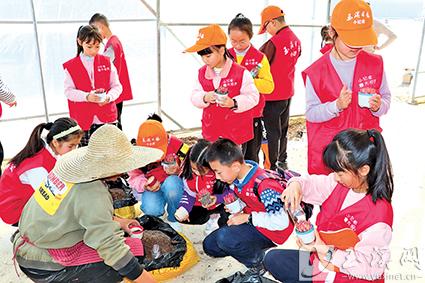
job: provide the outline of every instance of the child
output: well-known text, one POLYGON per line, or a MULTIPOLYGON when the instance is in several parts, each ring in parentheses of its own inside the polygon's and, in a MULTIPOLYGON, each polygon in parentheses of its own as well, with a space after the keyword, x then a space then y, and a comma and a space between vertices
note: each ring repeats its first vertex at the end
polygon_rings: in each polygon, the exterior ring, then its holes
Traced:
POLYGON ((228 29, 228 33, 232 47, 229 51, 237 63, 245 67, 252 75, 255 85, 260 93, 259 102, 252 110, 253 118, 253 124, 254 138, 243 144, 244 158, 248 160, 252 160, 258 163, 260 159, 258 155, 261 147, 263 131, 262 124, 263 109, 265 104, 265 99, 263 94, 270 94, 274 88, 273 78, 270 72, 270 66, 267 57, 253 46, 250 41, 253 35, 252 25, 251 21, 242 14, 240 12, 230 23, 228 29))
POLYGON ((117 123, 117 109, 114 102, 122 92, 122 87, 119 81, 116 69, 111 63, 108 57, 98 54, 102 37, 95 27, 88 25, 79 27, 77 37, 77 56, 63 64, 65 71, 65 94, 68 100, 68 105, 71 118, 75 119, 84 131, 84 137, 81 144, 86 145, 92 133, 104 123, 117 123))
POLYGON ((205 66, 199 69, 197 83, 191 97, 192 104, 197 107, 203 109, 202 122, 202 136, 207 140, 213 142, 220 137, 228 138, 240 145, 252 139, 254 135, 252 126, 252 112, 248 111, 258 104, 259 96, 258 91, 255 86, 251 74, 246 69, 233 62, 225 46, 227 39, 226 35, 219 25, 214 24, 200 29, 198 39, 195 45, 185 50, 187 52, 196 52, 201 56, 205 66))
POLYGON ((378 118, 387 113, 390 107, 391 95, 385 76, 382 57, 362 51, 362 47, 376 44, 377 40, 376 34, 373 28, 373 18, 371 8, 364 0, 341 0, 333 10, 329 32, 333 42, 333 49, 324 55, 302 72, 303 77, 306 88, 306 120, 308 143, 308 173, 313 174, 330 174, 329 169, 325 167, 322 158, 323 150, 336 134, 342 130, 350 128, 381 130, 378 118), (365 106, 359 98, 360 94, 367 101, 365 106), (359 18, 353 16, 352 12, 357 10, 359 18))
POLYGON ((275 170, 278 168, 283 169, 287 169, 287 134, 289 126, 289 116, 291 99, 294 94, 294 81, 295 67, 301 52, 301 42, 287 24, 285 20, 285 14, 280 7, 274 6, 267 6, 261 13, 261 25, 259 35, 266 32, 272 36, 260 49, 267 57, 269 61, 274 82, 274 91, 269 95, 265 96, 266 101, 263 113, 263 119, 267 134, 269 157, 271 165, 270 169, 275 170))
POLYGON ((168 135, 163 126, 161 118, 155 114, 146 121, 140 125, 136 143, 137 145, 160 149, 164 153, 160 160, 151 163, 142 168, 136 169, 128 173, 130 177, 128 181, 131 187, 141 194, 141 209, 145 214, 159 217, 164 214, 165 206, 167 206, 167 218, 171 226, 177 231, 181 231, 181 225, 176 220, 174 215, 181 199, 183 192, 183 180, 178 176, 180 173, 180 160, 185 157, 189 147, 180 140, 174 136, 168 135), (173 162, 164 162, 169 159, 173 162))
POLYGON ((103 55, 110 57, 111 61, 115 66, 118 73, 119 79, 123 89, 121 94, 119 96, 115 101, 117 109, 118 128, 122 129, 121 117, 123 105, 123 101, 127 101, 133 99, 129 76, 125 56, 122 45, 120 41, 117 36, 112 33, 109 27, 109 22, 105 15, 97 13, 90 18, 89 24, 95 26, 99 31, 102 36, 102 38, 108 40, 105 46, 103 55))
MULTIPOLYGON (((265 268, 278 280, 284 282, 306 282, 302 279, 315 281, 329 279, 325 282, 384 282, 384 271, 389 261, 390 255, 389 246, 392 235, 393 212, 391 202, 393 191, 393 182, 391 165, 385 143, 380 133, 376 130, 359 130, 347 129, 338 134, 326 148, 323 154, 324 163, 335 173, 328 175, 311 175, 303 178, 297 177, 291 179, 287 188, 282 195, 282 199, 287 203, 298 205, 301 200, 322 206, 317 218, 316 241, 309 245, 304 245, 301 241, 297 241, 299 246, 305 248, 308 252, 296 250, 278 250, 270 251, 265 258, 265 268), (329 234, 342 229, 352 234, 352 244, 345 248, 339 247, 342 243, 338 240, 326 238, 324 233, 329 234), (318 261, 322 264, 320 277, 310 277, 316 274, 318 261), (313 274, 308 264, 309 258, 314 258, 313 265, 313 274), (304 273, 305 277, 301 278, 299 273, 304 273), (331 277, 335 280, 328 281, 331 277)), ((348 237, 343 238, 347 241, 348 237)))
POLYGON ((216 178, 234 186, 234 192, 246 205, 242 212, 234 215, 228 220, 228 226, 222 227, 215 231, 205 238, 203 245, 205 253, 213 257, 220 257, 231 256, 249 268, 252 273, 262 273, 262 262, 265 250, 273 247, 277 244, 283 244, 292 232, 293 224, 291 223, 280 199, 280 195, 283 190, 282 186, 277 180, 268 178, 264 169, 259 168, 258 164, 252 161, 244 161, 242 152, 237 144, 227 139, 220 139, 213 143, 208 151, 206 159, 216 174, 216 178), (257 187, 257 193, 254 192, 257 187))
MULTIPOLYGON (((7 103, 6 104, 10 107, 16 106, 17 104, 15 95, 11 92, 7 86, 5 85, 0 76, 0 102, 7 103)), ((1 164, 2 166, 4 156, 3 149, 2 145, 0 140, 0 177, 2 173, 1 164)), ((1 103, 0 104, 0 117, 1 119, 2 112, 2 108, 1 103)))
POLYGON ((23 208, 29 199, 54 166, 58 157, 76 148, 80 142, 83 132, 77 123, 73 120, 69 118, 59 118, 53 123, 42 123, 35 127, 25 147, 15 156, 11 160, 0 180, 0 216, 5 223, 17 225, 22 212, 23 208), (48 131, 46 138, 42 138, 41 135, 44 129, 48 131))
POLYGON ((186 224, 203 224, 207 222, 205 233, 207 235, 219 227, 226 225, 228 218, 228 214, 224 211, 223 198, 225 194, 230 192, 226 185, 226 189, 219 192, 214 189, 219 187, 216 183, 224 184, 216 180, 214 172, 210 168, 208 163, 205 159, 208 148, 211 143, 203 139, 201 139, 194 145, 190 149, 184 162, 182 172, 180 175, 183 179, 184 187, 183 195, 180 201, 180 205, 175 214, 177 220, 186 224), (211 202, 207 204, 201 203, 202 193, 207 193, 211 198, 211 202))
POLYGON ((322 39, 320 52, 323 54, 324 54, 333 48, 333 44, 332 39, 329 34, 329 25, 326 25, 321 28, 321 35, 322 39))

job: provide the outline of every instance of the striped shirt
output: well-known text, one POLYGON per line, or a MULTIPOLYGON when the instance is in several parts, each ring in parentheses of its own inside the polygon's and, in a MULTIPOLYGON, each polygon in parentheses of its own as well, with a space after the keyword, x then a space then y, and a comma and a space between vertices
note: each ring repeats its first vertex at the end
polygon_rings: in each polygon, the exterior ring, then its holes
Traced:
POLYGON ((7 104, 10 104, 14 102, 16 98, 15 97, 15 96, 10 90, 4 83, 0 76, 0 101, 1 101, 7 104))

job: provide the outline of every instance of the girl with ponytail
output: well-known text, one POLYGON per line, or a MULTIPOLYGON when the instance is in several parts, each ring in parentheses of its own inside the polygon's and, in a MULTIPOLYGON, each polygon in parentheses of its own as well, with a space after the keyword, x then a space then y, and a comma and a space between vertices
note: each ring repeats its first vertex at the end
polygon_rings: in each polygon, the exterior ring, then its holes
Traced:
POLYGON ((323 152, 323 159, 326 166, 334 172, 329 175, 313 175, 302 177, 295 177, 290 180, 287 188, 282 195, 282 200, 287 204, 296 204, 289 209, 295 209, 303 201, 321 206, 321 210, 316 219, 316 240, 309 245, 303 244, 298 238, 297 243, 304 250, 273 250, 266 255, 264 263, 267 270, 277 279, 284 282, 299 282, 305 280, 312 282, 323 281, 330 278, 334 278, 333 282, 384 282, 384 272, 390 258, 389 246, 392 238, 393 211, 391 203, 394 188, 391 164, 383 137, 378 130, 360 130, 348 129, 337 134, 323 152), (379 264, 369 259, 380 258, 379 264), (309 266, 312 258, 313 266, 309 266))
POLYGON ((19 153, 10 160, 9 164, 0 180, 0 216, 5 223, 12 224, 17 224, 23 208, 28 200, 32 195, 34 191, 55 165, 57 157, 66 153, 76 148, 80 142, 83 132, 78 124, 70 118, 59 118, 55 122, 41 123, 34 128, 26 145, 19 153), (46 137, 42 137, 43 129, 48 131, 46 137))

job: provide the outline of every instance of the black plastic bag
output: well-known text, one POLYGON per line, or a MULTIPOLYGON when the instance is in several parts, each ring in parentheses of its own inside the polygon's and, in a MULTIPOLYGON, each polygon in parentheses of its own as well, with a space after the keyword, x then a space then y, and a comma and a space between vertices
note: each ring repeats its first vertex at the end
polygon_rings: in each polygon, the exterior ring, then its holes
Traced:
POLYGON ((157 258, 149 260, 146 255, 153 252, 145 249, 145 256, 142 263, 143 263, 147 271, 170 267, 179 267, 182 260, 187 251, 186 240, 168 224, 161 220, 160 218, 152 216, 145 215, 137 219, 143 227, 145 231, 150 231, 154 230, 159 231, 170 237, 173 247, 173 251, 168 253, 162 254, 157 258))
POLYGON ((221 280, 216 281, 216 283, 277 283, 277 281, 275 281, 259 275, 260 274, 255 274, 247 272, 245 273, 240 272, 236 272, 236 273, 229 277, 220 279, 221 280))

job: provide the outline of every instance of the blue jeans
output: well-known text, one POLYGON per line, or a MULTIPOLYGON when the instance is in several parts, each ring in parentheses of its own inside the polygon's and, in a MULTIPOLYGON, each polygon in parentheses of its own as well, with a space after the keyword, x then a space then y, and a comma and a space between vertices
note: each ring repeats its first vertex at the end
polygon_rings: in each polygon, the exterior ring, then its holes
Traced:
POLYGON ((251 224, 242 224, 240 225, 224 226, 214 231, 203 240, 203 248, 206 254, 213 257, 220 257, 231 256, 249 268, 258 266, 263 261, 265 250, 275 246, 273 242, 262 234, 251 224))
POLYGON ((144 191, 141 198, 142 203, 141 205, 141 209, 146 215, 150 215, 159 217, 163 215, 165 210, 165 205, 167 205, 167 211, 168 215, 167 219, 171 222, 176 222, 174 214, 179 205, 183 192, 183 183, 182 179, 175 175, 169 175, 161 185, 160 189, 156 192, 144 191))
POLYGON ((312 282, 311 274, 313 274, 312 267, 309 263, 310 253, 305 251, 297 250, 288 250, 276 249, 268 252, 264 259, 264 265, 265 269, 271 273, 275 279, 287 283, 305 283, 312 282))

